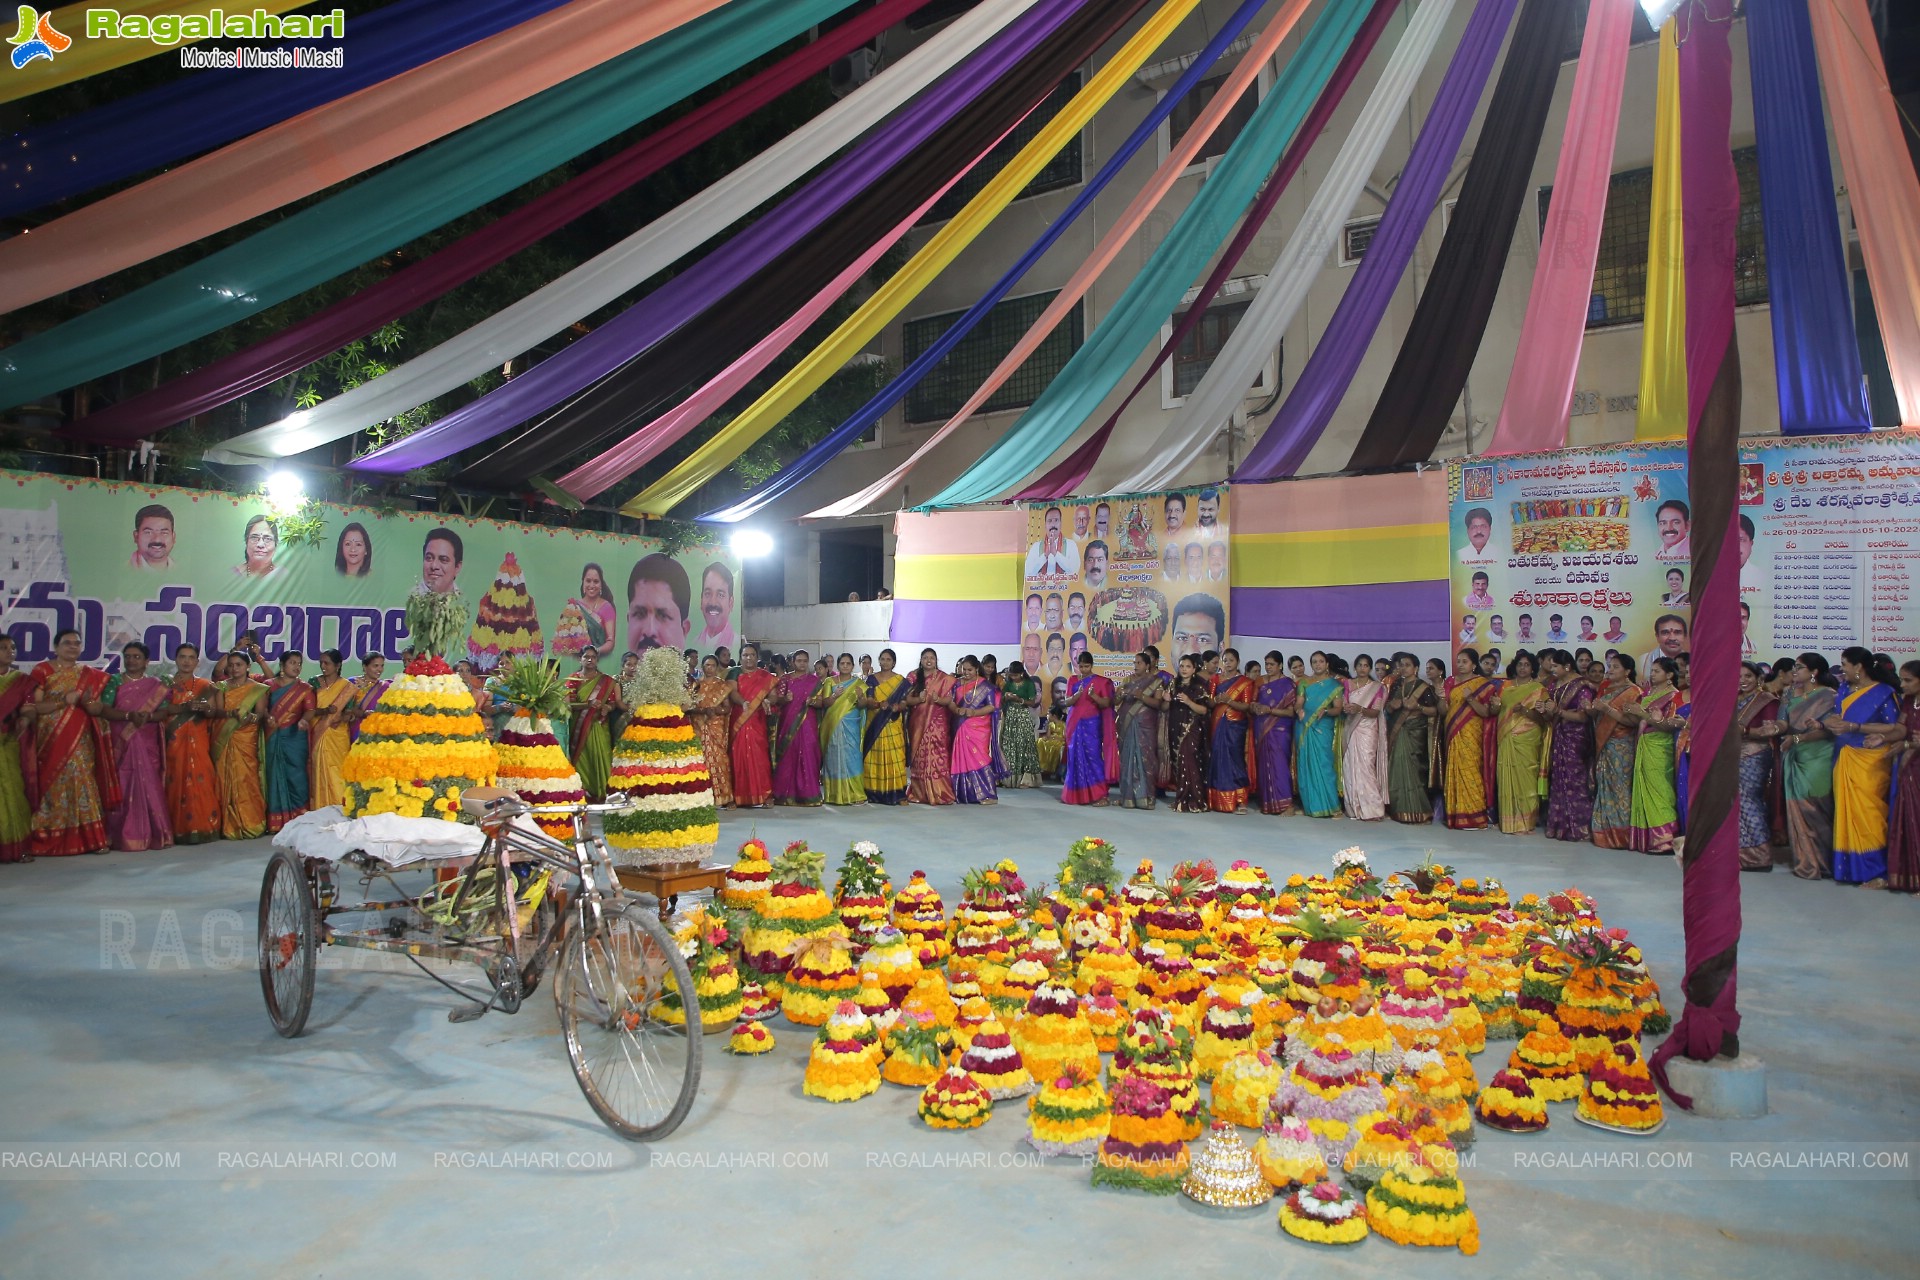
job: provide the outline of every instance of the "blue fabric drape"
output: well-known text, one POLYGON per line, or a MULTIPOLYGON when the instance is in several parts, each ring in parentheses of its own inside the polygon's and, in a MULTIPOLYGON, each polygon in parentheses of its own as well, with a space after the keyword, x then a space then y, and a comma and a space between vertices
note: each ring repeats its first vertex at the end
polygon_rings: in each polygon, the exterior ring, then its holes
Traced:
POLYGON ((1157 130, 1179 102, 1209 71, 1261 9, 1266 0, 1245 0, 1191 64, 1068 206, 984 295, 879 392, 828 435, 740 500, 699 517, 703 522, 730 523, 749 518, 808 479, 837 456, 901 399, 977 326, 1065 232, 1157 130))
POLYGON ((21 128, 0 144, 0 218, 27 211, 208 150, 394 76, 559 7, 567 0, 403 0, 352 20, 341 40, 291 40, 264 47, 342 48, 345 66, 321 71, 225 70, 190 73, 156 88, 42 125, 21 128))
POLYGON ((1805 0, 1749 0, 1747 18, 1762 211, 1767 247, 1767 268, 1781 430, 1785 435, 1868 431, 1860 352, 1855 340, 1813 38, 1805 0))

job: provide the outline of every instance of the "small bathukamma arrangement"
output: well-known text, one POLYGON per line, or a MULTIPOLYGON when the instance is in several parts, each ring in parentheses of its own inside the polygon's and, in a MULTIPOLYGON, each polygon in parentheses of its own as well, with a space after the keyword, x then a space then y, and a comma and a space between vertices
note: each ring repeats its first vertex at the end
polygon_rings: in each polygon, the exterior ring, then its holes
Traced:
POLYGON ((797 841, 776 858, 758 837, 742 845, 723 894, 731 918, 685 934, 702 959, 702 1003, 727 938, 748 985, 729 987, 722 1023, 733 1027, 732 1053, 763 1054, 774 1042, 761 1018, 813 1028, 802 1093, 842 1105, 885 1093, 882 1082, 916 1091, 918 1121, 934 1131, 989 1125, 997 1105, 1020 1116, 1027 1145, 1106 1190, 1184 1196, 1221 1212, 1270 1206, 1283 1236, 1312 1245, 1356 1246, 1368 1238, 1477 1253, 1481 1236, 1458 1155, 1483 1128, 1521 1136, 1546 1129, 1551 1103, 1569 1103, 1581 1123, 1629 1135, 1655 1132, 1663 1116, 1639 1040, 1668 1019, 1639 951, 1577 889, 1515 901, 1497 881, 1459 878, 1433 860, 1381 877, 1357 847, 1340 851, 1331 873, 1275 882, 1243 860, 1220 875, 1210 861, 1179 862, 1163 881, 1145 861, 1122 883, 1111 843, 1091 836, 1075 842, 1051 884, 1030 884, 1010 858, 967 872, 952 911, 918 870, 896 895, 878 846, 856 841, 827 894, 824 856, 797 841), (1483 1074, 1473 1060, 1502 1039, 1503 1065, 1483 1074))

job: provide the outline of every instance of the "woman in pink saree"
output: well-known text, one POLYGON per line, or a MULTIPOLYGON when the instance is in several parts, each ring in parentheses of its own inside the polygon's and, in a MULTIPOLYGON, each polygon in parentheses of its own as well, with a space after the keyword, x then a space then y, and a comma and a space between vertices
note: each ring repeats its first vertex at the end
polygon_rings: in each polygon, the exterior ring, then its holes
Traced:
POLYGON ((170 693, 164 681, 148 673, 149 656, 145 645, 135 640, 122 650, 123 671, 110 680, 96 712, 108 723, 107 736, 112 743, 123 800, 122 807, 106 812, 109 845, 113 850, 135 852, 169 848, 174 843, 167 803, 165 717, 160 712, 170 693))
POLYGON ((910 761, 909 803, 947 805, 956 802, 951 784, 950 709, 954 681, 939 668, 936 650, 929 648, 922 650, 920 664, 911 680, 912 688, 905 700, 911 707, 908 730, 910 761))
POLYGON ((950 765, 954 793, 960 804, 997 804, 996 778, 1003 772, 999 754, 999 693, 982 675, 978 658, 969 654, 960 662, 960 674, 950 704, 956 722, 950 765))

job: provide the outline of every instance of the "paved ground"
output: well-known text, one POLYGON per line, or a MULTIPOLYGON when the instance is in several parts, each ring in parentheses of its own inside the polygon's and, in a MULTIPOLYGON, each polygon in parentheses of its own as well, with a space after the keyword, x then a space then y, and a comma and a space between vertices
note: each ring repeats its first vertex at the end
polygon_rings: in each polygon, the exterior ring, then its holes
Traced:
MULTIPOLYGON (((1248 1274, 1582 1276, 1912 1275, 1920 1234, 1915 1171, 1832 1167, 1879 1148, 1911 1163, 1920 1147, 1920 1027, 1911 980, 1920 959, 1920 902, 1774 876, 1744 876, 1747 928, 1741 983, 1747 1050, 1769 1063, 1772 1114, 1755 1122, 1713 1122, 1679 1114, 1651 1141, 1599 1135, 1556 1105, 1550 1131, 1528 1138, 1483 1132, 1466 1179, 1485 1243, 1478 1259, 1370 1241, 1356 1251, 1319 1251, 1280 1234, 1271 1208, 1234 1214, 1089 1187, 1081 1164, 1033 1159, 1015 1107, 972 1134, 936 1134, 919 1125, 905 1089, 836 1108, 799 1095, 807 1032, 775 1021, 779 1050, 758 1060, 732 1060, 709 1038, 705 1087, 687 1125, 659 1148, 628 1147, 599 1127, 576 1090, 544 995, 519 1015, 451 1026, 446 994, 420 980, 365 971, 321 973, 313 1025, 295 1042, 271 1033, 248 954, 265 842, 0 867, 0 1167, 0 1268, 0 1277, 279 1275, 730 1273, 736 1266, 796 1275, 1248 1274), (20 1169, 19 1152, 180 1153, 174 1171, 20 1169), (1823 1153, 1824 1168, 1735 1169, 1732 1152, 1823 1153), (237 1151, 340 1168, 236 1168, 237 1151), (1664 1168, 1594 1167, 1626 1159, 1664 1168)), ((1670 861, 1545 841, 1376 824, 1066 809, 1050 793, 1022 793, 987 811, 780 811, 727 818, 722 845, 729 851, 754 828, 773 845, 802 836, 834 857, 855 837, 878 840, 897 876, 921 867, 952 903, 963 867, 1007 855, 1048 874, 1073 838, 1090 832, 1116 840, 1124 857, 1247 856, 1279 875, 1327 868, 1333 850, 1358 842, 1381 870, 1410 865, 1428 847, 1469 875, 1498 874, 1516 894, 1576 885, 1597 895, 1608 921, 1631 926, 1676 1007, 1681 948, 1678 873, 1670 861)), ((1477 1059, 1483 1081, 1507 1045, 1477 1059)))

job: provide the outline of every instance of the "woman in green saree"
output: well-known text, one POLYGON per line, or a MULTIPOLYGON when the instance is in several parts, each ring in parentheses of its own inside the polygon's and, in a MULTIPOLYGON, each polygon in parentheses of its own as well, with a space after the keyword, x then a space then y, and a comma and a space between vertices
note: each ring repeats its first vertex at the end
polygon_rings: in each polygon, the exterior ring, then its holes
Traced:
POLYGON ((1388 767, 1388 812, 1395 821, 1405 824, 1431 823, 1434 809, 1428 788, 1431 775, 1430 730, 1439 707, 1435 691, 1421 679, 1417 657, 1409 652, 1394 654, 1389 698, 1386 704, 1388 767))
POLYGON ((1631 849, 1648 854, 1671 853, 1678 831, 1679 816, 1676 771, 1676 737, 1687 721, 1679 714, 1684 698, 1676 683, 1680 669, 1672 658, 1658 657, 1649 667, 1647 688, 1633 716, 1638 726, 1631 812, 1631 849))
POLYGON ((1637 735, 1632 715, 1643 693, 1635 681, 1634 659, 1618 652, 1607 659, 1605 681, 1595 695, 1591 708, 1595 742, 1594 796, 1591 829, 1591 841, 1600 848, 1627 849, 1632 847, 1632 794, 1637 735))
POLYGON ((1016 661, 1010 664, 1002 682, 1003 712, 1000 727, 1000 741, 1003 760, 1008 771, 1007 788, 1038 788, 1041 784, 1041 770, 1037 746, 1036 719, 1040 691, 1037 683, 1026 671, 1023 663, 1016 661))
POLYGON ((1817 653, 1802 653, 1795 662, 1786 691, 1782 694, 1773 732, 1781 748, 1781 766, 1786 824, 1793 874, 1802 879, 1824 879, 1832 876, 1834 805, 1832 774, 1835 753, 1832 735, 1821 722, 1833 712, 1837 695, 1826 659, 1817 653))
POLYGON ((868 802, 864 782, 865 762, 863 744, 867 712, 861 705, 869 691, 866 681, 856 674, 852 654, 844 653, 839 656, 837 676, 825 687, 825 704, 820 715, 820 732, 822 748, 822 791, 825 802, 832 805, 860 805, 868 802))
POLYGON ((1312 817, 1333 817, 1342 814, 1336 759, 1336 727, 1344 711, 1344 693, 1341 683, 1332 673, 1327 654, 1316 650, 1310 655, 1311 677, 1301 686, 1299 727, 1296 733, 1296 785, 1302 809, 1312 817))
POLYGON ((1508 666, 1508 678, 1499 695, 1497 767, 1497 799, 1500 827, 1504 834, 1529 834, 1538 823, 1541 766, 1547 742, 1545 723, 1552 696, 1539 679, 1535 657, 1522 649, 1508 666))

